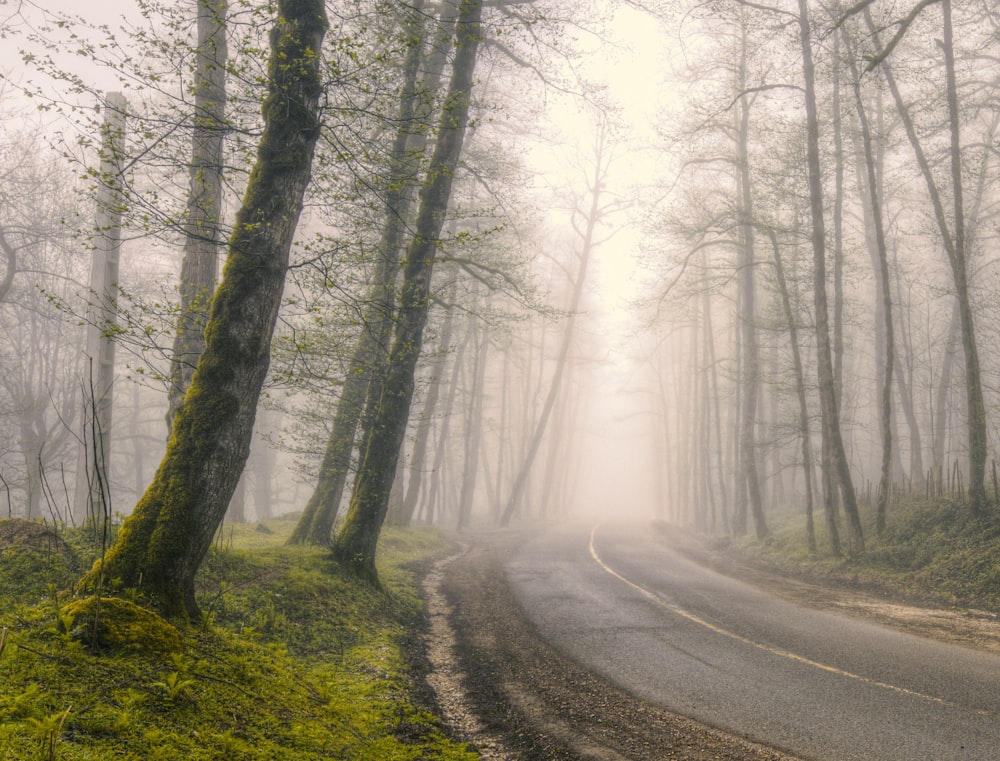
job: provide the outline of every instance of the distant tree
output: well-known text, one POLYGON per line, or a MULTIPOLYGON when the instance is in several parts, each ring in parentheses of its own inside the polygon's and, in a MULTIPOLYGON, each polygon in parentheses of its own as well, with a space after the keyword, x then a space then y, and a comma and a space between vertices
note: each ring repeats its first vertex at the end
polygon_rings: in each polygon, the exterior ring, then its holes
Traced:
POLYGON ((220 524, 246 462, 260 392, 269 364, 270 347, 293 239, 310 176, 315 145, 320 132, 321 46, 328 24, 321 0, 279 0, 271 33, 267 96, 262 107, 265 124, 243 203, 236 218, 221 283, 215 295, 205 333, 205 347, 183 405, 175 420, 167 450, 153 481, 121 528, 116 542, 81 581, 81 587, 93 591, 109 586, 142 591, 167 615, 189 617, 198 615, 193 580, 220 524))
POLYGON ((614 126, 606 114, 599 114, 595 128, 593 164, 584 169, 585 189, 582 194, 582 202, 575 205, 571 211, 579 250, 575 251, 577 260, 575 269, 571 275, 572 290, 566 310, 568 314, 561 338, 555 369, 549 384, 539 416, 527 441, 526 449, 515 476, 499 522, 501 526, 509 525, 526 491, 528 480, 557 400, 562 390, 574 334, 574 326, 580 307, 590 261, 595 249, 601 242, 599 226, 611 210, 620 207, 620 199, 607 197, 607 179, 615 158, 614 126))
POLYGON ((944 60, 944 81, 946 97, 949 169, 946 184, 951 193, 951 215, 947 209, 940 182, 936 178, 925 148, 916 130, 910 107, 903 98, 888 57, 912 21, 929 3, 918 3, 900 26, 900 30, 885 46, 881 45, 877 28, 869 11, 864 11, 866 24, 880 50, 870 59, 869 70, 879 67, 889 88, 926 186, 951 270, 957 302, 957 315, 965 361, 965 383, 968 439, 970 511, 981 515, 986 509, 985 475, 988 443, 986 413, 973 308, 970 296, 961 137, 960 115, 952 21, 952 5, 950 0, 941 0, 942 16, 942 35, 941 48, 944 60))

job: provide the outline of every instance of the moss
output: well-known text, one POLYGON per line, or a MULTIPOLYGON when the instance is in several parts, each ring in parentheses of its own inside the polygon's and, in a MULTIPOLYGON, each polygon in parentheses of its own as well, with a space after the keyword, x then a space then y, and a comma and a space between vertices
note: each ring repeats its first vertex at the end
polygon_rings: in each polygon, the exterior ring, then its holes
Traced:
POLYGON ((182 634, 176 628, 155 613, 124 599, 91 596, 70 603, 62 609, 60 619, 73 635, 92 647, 98 647, 104 650, 124 649, 137 649, 159 654, 180 653, 184 650, 182 634))

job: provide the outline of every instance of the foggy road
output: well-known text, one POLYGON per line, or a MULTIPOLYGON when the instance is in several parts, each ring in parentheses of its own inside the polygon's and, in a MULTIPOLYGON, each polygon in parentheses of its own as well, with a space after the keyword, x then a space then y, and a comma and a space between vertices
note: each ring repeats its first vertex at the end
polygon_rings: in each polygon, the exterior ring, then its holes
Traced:
POLYGON ((839 761, 858 759, 893 761, 969 759, 994 761, 1000 752, 1000 657, 924 639, 860 620, 796 606, 688 560, 671 548, 667 538, 650 524, 572 526, 549 529, 522 546, 506 565, 507 579, 524 611, 543 637, 565 655, 639 698, 733 733, 803 757, 839 761))

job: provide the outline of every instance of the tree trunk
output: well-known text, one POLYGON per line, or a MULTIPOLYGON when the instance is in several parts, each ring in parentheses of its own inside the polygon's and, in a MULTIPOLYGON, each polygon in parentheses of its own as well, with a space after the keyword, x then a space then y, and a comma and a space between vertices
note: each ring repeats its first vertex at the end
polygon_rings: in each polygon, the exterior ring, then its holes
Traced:
POLYGON ((473 349, 470 387, 465 390, 469 399, 467 407, 468 411, 464 440, 464 453, 462 482, 458 513, 457 528, 460 531, 467 527, 471 516, 479 463, 479 455, 482 435, 483 391, 487 362, 489 339, 485 332, 477 329, 476 316, 470 315, 474 332, 472 338, 473 349))
POLYGON ((75 509, 80 522, 92 521, 95 527, 102 525, 111 516, 109 470, 113 405, 115 352, 114 327, 117 320, 117 290, 121 241, 122 194, 121 189, 121 168, 123 160, 126 101, 120 93, 109 93, 105 107, 105 120, 102 128, 101 169, 102 182, 98 190, 97 228, 90 281, 92 303, 88 306, 86 351, 89 362, 85 379, 82 447, 76 482, 75 509))
MULTIPOLYGON (((953 231, 949 226, 944 204, 908 109, 902 98, 892 70, 886 59, 880 59, 880 66, 895 103, 926 185, 951 268, 956 292, 961 341, 965 358, 965 381, 969 459, 969 488, 970 512, 979 515, 986 509, 985 473, 988 443, 985 406, 972 307, 969 293, 961 159, 961 145, 952 29, 950 0, 942 0, 943 24, 943 39, 941 45, 944 53, 950 146, 951 179, 953 202, 953 231)), ((871 14, 865 10, 865 21, 874 38, 879 39, 871 14)))
POLYGON ((226 39, 228 0, 198 0, 196 62, 194 88, 194 123, 186 216, 184 226, 184 251, 180 281, 180 309, 175 330, 166 420, 168 432, 187 391, 204 344, 204 328, 217 277, 222 199, 222 171, 225 130, 227 44, 226 39))
POLYGON ((892 394, 893 374, 896 351, 892 312, 891 285, 879 182, 876 169, 876 160, 868 118, 861 95, 860 84, 856 67, 852 62, 852 73, 855 79, 854 88, 856 110, 860 124, 869 201, 877 268, 877 279, 881 293, 881 312, 884 322, 882 329, 884 337, 884 367, 881 374, 882 380, 879 396, 881 410, 880 425, 882 444, 882 457, 876 507, 876 530, 879 535, 884 531, 890 486, 890 471, 892 447, 892 394))
MULTIPOLYGON (((391 149, 389 187, 385 200, 384 220, 378 250, 380 254, 369 301, 374 306, 366 316, 351 359, 314 490, 288 543, 297 544, 329 545, 348 476, 359 427, 366 412, 366 404, 371 405, 370 418, 379 399, 379 383, 384 370, 395 314, 400 251, 403 245, 416 181, 415 157, 422 156, 427 146, 426 130, 420 128, 429 115, 431 95, 437 91, 444 65, 444 45, 436 45, 427 62, 427 69, 420 83, 420 72, 427 46, 423 1, 408 8, 404 24, 410 42, 403 68, 403 88, 397 120, 398 126, 391 149)), ((446 9, 441 20, 443 33, 450 39, 451 13, 446 9)))
POLYGON ((798 335, 798 328, 787 284, 783 262, 777 236, 774 230, 768 230, 773 249, 776 278, 783 311, 789 328, 789 340, 792 354, 799 416, 799 428, 806 496, 807 540, 810 553, 815 553, 817 549, 814 527, 813 504, 813 461, 808 406, 806 393, 805 376, 798 335))
POLYGON ((348 513, 334 544, 334 557, 361 577, 376 583, 375 551, 386 512, 397 460, 405 432, 414 386, 414 374, 422 343, 430 302, 433 267, 454 178, 460 159, 469 115, 473 75, 482 33, 480 22, 482 8, 480 0, 463 0, 456 27, 456 46, 451 83, 443 108, 436 145, 428 170, 428 180, 422 189, 414 236, 408 251, 393 344, 384 379, 383 391, 355 484, 348 513))
POLYGON ((399 525, 409 525, 416 511, 423 481, 423 476, 428 464, 428 448, 432 423, 435 413, 450 350, 453 321, 453 310, 447 309, 441 330, 438 353, 432 364, 430 378, 422 413, 415 434, 407 483, 399 515, 394 517, 390 512, 389 520, 399 525))
MULTIPOLYGON (((743 356, 743 370, 742 379, 743 401, 739 438, 740 460, 739 488, 745 492, 754 521, 756 538, 763 539, 769 534, 764 515, 758 465, 756 425, 760 383, 760 356, 756 326, 755 236, 753 222, 753 195, 749 161, 749 119, 750 105, 745 94, 740 100, 740 116, 737 135, 738 207, 740 230, 740 244, 738 280, 741 296, 741 325, 743 356)), ((740 529, 745 529, 745 511, 742 516, 740 529)), ((744 40, 744 51, 749 44, 744 40)))
POLYGON ((836 397, 832 358, 826 289, 825 232, 824 211, 819 144, 819 133, 810 24, 807 0, 798 0, 800 37, 802 47, 807 125, 807 169, 812 227, 812 240, 814 271, 814 296, 818 365, 817 369, 824 433, 828 440, 830 453, 838 480, 848 519, 849 534, 856 551, 864 552, 864 542, 860 516, 840 428, 838 401, 836 397))
POLYGON ((91 591, 109 585, 141 591, 166 615, 196 617, 199 613, 194 593, 194 578, 232 497, 248 454, 257 404, 269 363, 271 339, 280 304, 290 249, 310 177, 315 144, 320 133, 319 104, 322 88, 320 49, 328 25, 321 0, 279 0, 277 19, 270 35, 269 88, 263 105, 264 125, 257 157, 230 240, 228 258, 205 331, 206 344, 184 403, 175 419, 166 453, 152 482, 121 529, 117 541, 80 583, 91 591))

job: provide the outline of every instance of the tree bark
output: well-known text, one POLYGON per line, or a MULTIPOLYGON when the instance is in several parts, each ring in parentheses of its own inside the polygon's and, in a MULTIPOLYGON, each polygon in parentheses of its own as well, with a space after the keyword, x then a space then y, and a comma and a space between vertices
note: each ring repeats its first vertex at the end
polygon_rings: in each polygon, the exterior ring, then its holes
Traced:
POLYGON ((864 552, 863 533, 855 493, 840 429, 838 401, 836 397, 830 340, 829 319, 826 285, 826 238, 819 144, 819 133, 809 12, 807 0, 798 0, 800 37, 802 48, 807 126, 807 170, 812 228, 811 237, 814 267, 814 303, 817 339, 818 377, 824 435, 828 437, 829 447, 848 519, 849 534, 855 550, 864 552))
POLYGON ((225 130, 227 44, 226 39, 228 0, 198 0, 196 62, 194 88, 194 123, 186 216, 184 227, 184 251, 180 281, 180 310, 175 328, 166 420, 168 432, 189 387, 200 355, 204 348, 204 328, 217 277, 222 206, 222 171, 225 130))
MULTIPOLYGON (((970 511, 977 516, 986 510, 985 478, 988 441, 987 437, 986 414, 973 313, 969 293, 961 159, 961 146, 950 0, 942 0, 943 30, 942 47, 944 54, 948 111, 950 175, 953 199, 953 230, 949 225, 943 201, 908 108, 904 102, 887 59, 882 58, 879 64, 892 95, 926 185, 951 269, 955 286, 961 339, 965 360, 965 382, 969 460, 969 489, 970 511)), ((865 22, 877 42, 878 34, 870 13, 865 10, 865 22)))
POLYGON ((196 617, 199 613, 194 593, 194 578, 232 497, 247 457, 259 395, 269 364, 270 344, 280 304, 290 249, 311 173, 314 148, 320 132, 321 46, 328 25, 322 0, 279 0, 277 20, 270 34, 269 86, 263 106, 264 128, 241 209, 237 214, 221 283, 215 295, 205 333, 206 344, 184 402, 175 419, 165 455, 152 482, 122 527, 114 545, 81 581, 82 588, 99 591, 103 585, 142 591, 165 616, 196 617))
POLYGON ((379 534, 386 515, 389 496, 405 431, 414 389, 414 373, 420 352, 430 304, 433 267, 446 211, 450 202, 452 183, 461 155, 469 114, 474 71, 482 32, 480 23, 482 8, 480 0, 463 0, 456 27, 456 50, 451 81, 444 105, 435 148, 428 170, 428 178, 420 193, 420 205, 413 238, 408 249, 394 337, 380 401, 355 484, 348 513, 334 543, 334 557, 361 577, 378 584, 375 555, 379 534))
MULTIPOLYGON (((380 395, 379 386, 387 359, 396 309, 396 295, 400 260, 417 174, 414 158, 424 155, 427 145, 426 126, 433 93, 437 92, 443 70, 446 45, 436 45, 427 60, 424 77, 420 82, 420 70, 427 52, 425 18, 422 0, 407 8, 404 29, 410 42, 403 68, 403 88, 397 120, 398 125, 390 153, 390 174, 385 202, 384 219, 378 250, 379 256, 369 300, 373 306, 365 316, 339 400, 314 490, 304 509, 303 515, 288 541, 292 544, 329 545, 349 473, 351 457, 364 416, 371 417, 380 395)), ((451 37, 453 17, 447 6, 441 17, 442 36, 451 37)))

